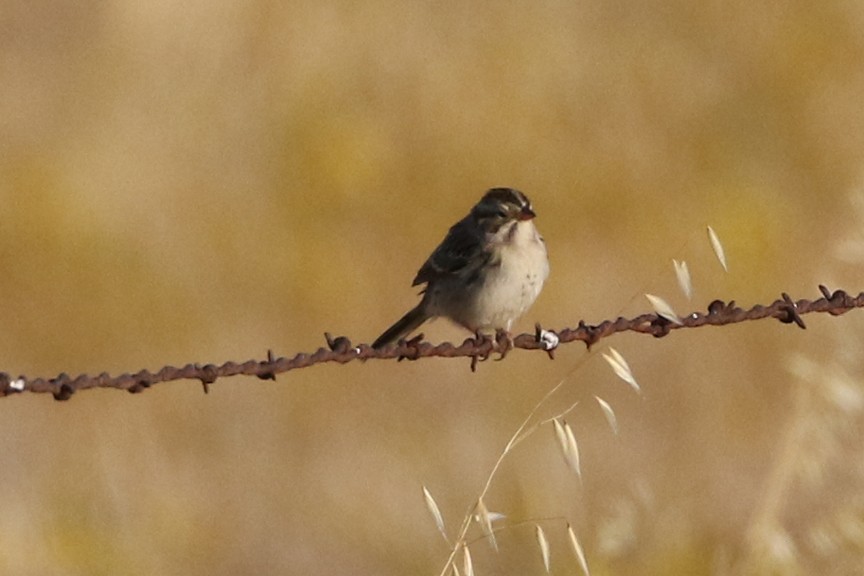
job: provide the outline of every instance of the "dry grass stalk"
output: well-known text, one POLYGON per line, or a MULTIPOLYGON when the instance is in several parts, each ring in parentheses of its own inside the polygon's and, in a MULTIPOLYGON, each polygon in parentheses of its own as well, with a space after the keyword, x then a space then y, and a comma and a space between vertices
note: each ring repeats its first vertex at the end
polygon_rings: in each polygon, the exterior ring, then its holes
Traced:
MULTIPOLYGON (((562 388, 567 381, 569 376, 585 363, 591 356, 586 356, 576 364, 568 375, 563 378, 554 386, 537 402, 512 435, 496 461, 487 477, 486 482, 478 498, 479 501, 487 494, 504 460, 508 456, 515 446, 548 421, 535 422, 538 413, 551 397, 562 388)), ((456 536, 449 556, 439 575, 444 576, 452 572, 460 549, 463 549, 463 569, 465 565, 465 555, 468 551, 466 538, 472 522, 477 514, 473 507, 470 512, 465 516, 456 536)), ((566 432, 562 426, 557 420, 574 408, 579 402, 575 402, 569 408, 551 420, 561 429, 562 446, 566 446, 566 432)), ((490 523, 495 519, 496 514, 487 512, 490 523)), ((470 552, 466 560, 470 563, 470 552)), ((560 434, 556 430, 556 435, 560 434)))

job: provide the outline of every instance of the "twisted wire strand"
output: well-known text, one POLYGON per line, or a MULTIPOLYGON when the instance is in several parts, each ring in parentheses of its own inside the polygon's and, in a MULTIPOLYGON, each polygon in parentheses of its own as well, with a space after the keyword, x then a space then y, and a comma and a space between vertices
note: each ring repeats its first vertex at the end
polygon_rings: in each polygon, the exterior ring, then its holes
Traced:
POLYGON ((717 300, 710 303, 705 312, 695 312, 680 318, 680 323, 675 323, 655 313, 646 313, 629 319, 621 317, 591 326, 580 320, 576 328, 564 328, 558 331, 544 330, 537 324, 534 334, 525 333, 510 339, 499 336, 494 339, 480 336, 466 339, 460 346, 449 342, 434 344, 423 341, 422 335, 383 350, 376 350, 365 344, 354 345, 346 336, 334 337, 326 333, 327 348, 322 347, 313 353, 299 353, 292 357, 275 357, 270 350, 265 360, 250 360, 240 363, 229 361, 222 364, 188 364, 182 367, 165 366, 156 372, 145 370, 113 376, 104 372, 94 376, 82 374, 73 378, 64 372, 52 378, 13 376, 0 371, 0 396, 4 397, 24 392, 52 394, 56 400, 68 400, 75 392, 95 388, 112 388, 137 394, 156 384, 178 380, 200 380, 206 392, 220 378, 244 375, 274 381, 278 374, 327 362, 347 363, 358 360, 383 359, 417 359, 430 357, 471 358, 471 369, 494 353, 505 355, 512 348, 544 351, 554 359, 554 349, 543 335, 552 332, 557 336, 558 345, 580 341, 590 348, 601 340, 620 332, 629 331, 663 337, 675 330, 708 326, 718 326, 768 318, 807 328, 801 316, 811 313, 826 313, 836 316, 864 306, 864 291, 853 297, 842 290, 831 291, 820 284, 821 298, 812 301, 804 299, 795 301, 786 293, 769 305, 756 305, 746 309, 736 306, 735 301, 725 302, 717 300))

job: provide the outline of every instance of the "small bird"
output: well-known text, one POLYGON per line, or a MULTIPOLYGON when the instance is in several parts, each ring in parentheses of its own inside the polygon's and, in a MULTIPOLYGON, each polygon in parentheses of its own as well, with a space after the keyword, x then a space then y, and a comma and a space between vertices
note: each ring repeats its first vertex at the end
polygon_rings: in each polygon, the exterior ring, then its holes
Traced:
POLYGON ((452 226, 444 239, 418 271, 412 286, 425 284, 420 302, 375 340, 371 347, 379 350, 408 335, 429 319, 444 316, 478 334, 482 330, 504 330, 509 334, 512 323, 530 307, 538 296, 549 273, 549 266, 545 244, 532 221, 536 215, 528 198, 520 191, 510 188, 493 188, 488 190, 467 216, 452 226))

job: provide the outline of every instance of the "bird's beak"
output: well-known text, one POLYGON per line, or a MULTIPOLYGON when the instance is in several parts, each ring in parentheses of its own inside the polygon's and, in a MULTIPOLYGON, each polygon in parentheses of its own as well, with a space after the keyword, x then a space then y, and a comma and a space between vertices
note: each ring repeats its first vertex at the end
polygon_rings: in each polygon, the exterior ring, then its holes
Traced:
POLYGON ((523 221, 533 219, 537 215, 528 204, 524 205, 518 215, 518 220, 523 221))

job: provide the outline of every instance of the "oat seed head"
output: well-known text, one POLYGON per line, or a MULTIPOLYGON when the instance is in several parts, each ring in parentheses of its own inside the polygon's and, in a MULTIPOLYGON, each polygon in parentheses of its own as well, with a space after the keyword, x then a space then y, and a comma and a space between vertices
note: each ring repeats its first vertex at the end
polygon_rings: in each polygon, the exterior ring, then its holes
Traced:
POLYGON ((544 566, 547 573, 550 573, 550 552, 549 543, 544 531, 538 523, 535 528, 535 534, 540 550, 544 566))
POLYGON ((465 576, 474 576, 473 562, 471 557, 470 550, 467 545, 463 547, 463 571, 465 574, 465 576))
POLYGON ((680 318, 666 301, 659 297, 649 294, 645 294, 655 312, 660 316, 669 321, 675 324, 679 325, 683 324, 680 318))
POLYGON ((617 420, 617 418, 610 404, 603 399, 595 395, 594 398, 598 403, 606 419, 614 433, 618 436, 619 430, 617 420))
POLYGON ((556 439, 558 443, 567 466, 581 479, 580 456, 577 442, 569 424, 562 420, 554 419, 553 422, 556 439))
POLYGON ((492 525, 492 517, 481 496, 477 501, 476 508, 477 519, 485 536, 487 537, 492 547, 497 551, 498 551, 497 543, 492 525))
POLYGON ((424 499, 426 505, 435 522, 437 528, 442 535, 445 541, 450 542, 446 534, 443 517, 437 504, 425 485, 422 488, 424 499))
POLYGON ((713 250, 724 271, 728 272, 728 268, 725 253, 722 245, 716 233, 711 226, 707 226, 707 231, 710 243, 713 250))
POLYGON ((572 526, 568 522, 567 532, 571 547, 583 573, 586 576, 590 576, 590 572, 587 563, 583 550, 573 530, 572 526))
POLYGON ((577 443, 571 427, 565 421, 564 429, 566 437, 567 449, 565 456, 568 464, 571 469, 581 479, 580 455, 577 443))
POLYGON ((609 347, 609 354, 603 352, 602 356, 612 368, 616 375, 631 386, 637 393, 641 394, 641 389, 632 372, 628 364, 621 354, 615 348, 609 347))
POLYGON ((692 286, 692 281, 686 261, 680 261, 673 259, 673 264, 679 286, 688 300, 692 298, 693 287, 692 286))
POLYGON ((562 452, 566 459, 567 444, 567 440, 563 425, 561 423, 558 419, 554 419, 553 422, 554 431, 557 441, 562 452))

